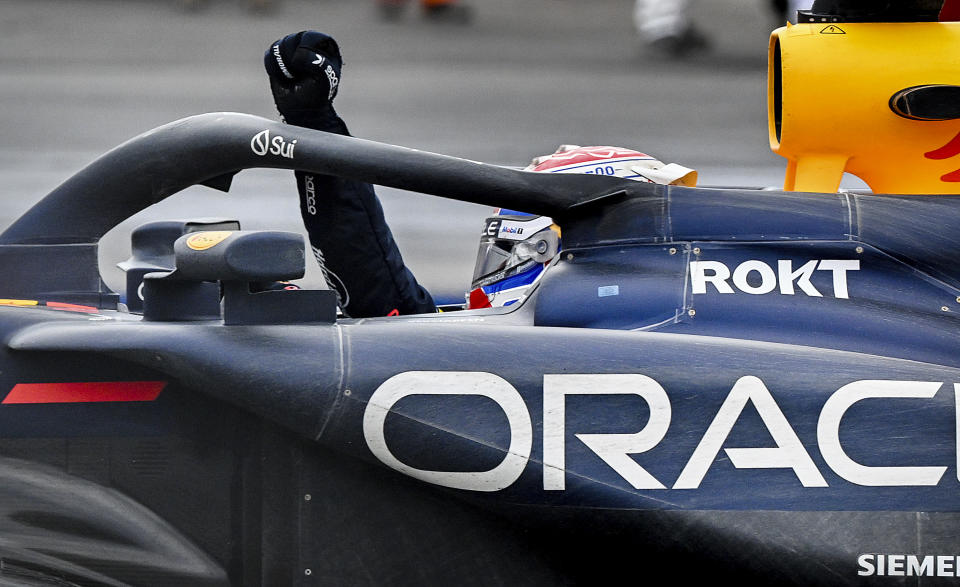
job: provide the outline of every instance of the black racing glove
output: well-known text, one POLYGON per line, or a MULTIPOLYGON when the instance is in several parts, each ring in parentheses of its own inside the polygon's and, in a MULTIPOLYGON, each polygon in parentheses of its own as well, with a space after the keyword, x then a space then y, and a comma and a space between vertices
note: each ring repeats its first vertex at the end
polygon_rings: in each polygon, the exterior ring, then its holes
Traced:
POLYGON ((322 130, 346 134, 346 127, 333 108, 332 103, 338 91, 341 77, 342 59, 338 44, 332 37, 316 31, 303 31, 285 37, 272 43, 264 55, 264 61, 275 103, 280 114, 287 123, 322 130))

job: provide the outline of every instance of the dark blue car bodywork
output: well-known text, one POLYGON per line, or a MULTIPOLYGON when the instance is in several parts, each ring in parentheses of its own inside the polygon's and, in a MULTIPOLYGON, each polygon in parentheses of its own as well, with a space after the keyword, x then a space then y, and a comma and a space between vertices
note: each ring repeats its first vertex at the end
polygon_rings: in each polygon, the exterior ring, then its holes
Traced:
MULTIPOLYGON (((958 424, 960 274, 955 263, 958 198, 683 188, 596 177, 534 174, 311 131, 238 114, 208 114, 156 129, 112 151, 57 189, 0 236, 0 262, 10 279, 2 296, 96 306, 86 313, 38 307, 0 307, 0 393, 9 394, 0 408, 0 574, 39 584, 55 578, 68 584, 593 584, 624 575, 634 581, 732 578, 746 584, 923 584, 960 575, 958 424), (196 182, 225 187, 229 174, 255 166, 295 168, 553 216, 563 228, 563 251, 533 296, 517 307, 345 321, 309 312, 272 319, 250 305, 242 317, 198 316, 174 303, 146 320, 114 309, 117 296, 100 285, 95 243, 110 227, 144 207, 196 182), (27 383, 74 391, 78 382, 163 382, 158 396, 138 399, 107 393, 87 400, 29 400, 27 383), (295 148, 259 155, 253 141, 264 132, 295 148), (33 263, 63 269, 40 278, 33 263)), ((204 274, 177 266, 185 282, 203 282, 204 274)), ((168 289, 149 289, 160 299, 178 300, 168 289)))

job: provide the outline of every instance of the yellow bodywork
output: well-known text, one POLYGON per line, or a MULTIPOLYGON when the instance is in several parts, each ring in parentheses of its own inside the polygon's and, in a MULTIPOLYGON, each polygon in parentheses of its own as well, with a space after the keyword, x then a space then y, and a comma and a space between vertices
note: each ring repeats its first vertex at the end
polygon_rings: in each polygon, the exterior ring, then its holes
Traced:
POLYGON ((768 80, 768 124, 770 145, 774 152, 788 159, 784 190, 836 192, 845 171, 859 177, 876 193, 931 194, 960 194, 960 120, 934 121, 909 120, 894 113, 888 102, 900 89, 929 84, 960 85, 960 23, 923 22, 919 23, 825 23, 790 25, 776 30, 770 36, 768 80))

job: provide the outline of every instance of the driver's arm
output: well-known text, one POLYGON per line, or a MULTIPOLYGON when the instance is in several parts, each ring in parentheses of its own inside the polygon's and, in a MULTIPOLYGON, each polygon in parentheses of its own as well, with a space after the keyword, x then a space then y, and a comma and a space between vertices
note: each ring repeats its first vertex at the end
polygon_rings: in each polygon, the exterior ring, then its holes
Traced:
MULTIPOLYGON (((329 286, 337 291, 341 310, 349 317, 384 316, 393 313, 407 314, 437 311, 432 297, 416 280, 405 264, 384 218, 382 208, 371 184, 354 180, 297 171, 296 178, 302 217, 315 256, 329 286)), ((272 44, 263 56, 274 99, 280 113, 286 123, 349 136, 347 126, 332 107, 340 82, 342 60, 338 45, 333 38, 313 30, 286 36, 272 44)))

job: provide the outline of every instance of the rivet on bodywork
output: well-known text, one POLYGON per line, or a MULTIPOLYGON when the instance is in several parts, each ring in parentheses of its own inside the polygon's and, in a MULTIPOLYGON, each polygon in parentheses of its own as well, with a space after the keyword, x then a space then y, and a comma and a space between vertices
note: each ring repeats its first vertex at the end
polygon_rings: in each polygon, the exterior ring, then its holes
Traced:
POLYGON ((312 499, 312 495, 310 494, 305 494, 304 496, 304 500, 306 501, 310 501, 312 499))
POLYGON ((669 250, 669 254, 671 255, 675 255, 677 253, 677 249, 673 247, 672 246, 669 250))
POLYGON ((702 250, 698 247, 696 247, 693 249, 693 253, 696 255, 700 255, 701 251, 702 250))
POLYGON ((696 310, 694 309, 689 309, 687 313, 688 313, 688 315, 692 317, 696 315, 696 310))
POLYGON ((858 246, 855 248, 855 252, 858 254, 862 254, 864 250, 862 246, 858 246))

